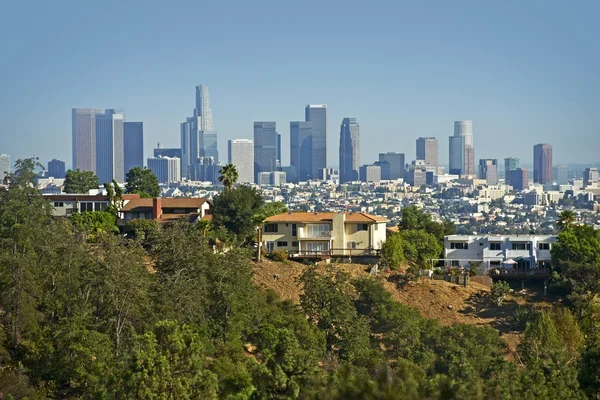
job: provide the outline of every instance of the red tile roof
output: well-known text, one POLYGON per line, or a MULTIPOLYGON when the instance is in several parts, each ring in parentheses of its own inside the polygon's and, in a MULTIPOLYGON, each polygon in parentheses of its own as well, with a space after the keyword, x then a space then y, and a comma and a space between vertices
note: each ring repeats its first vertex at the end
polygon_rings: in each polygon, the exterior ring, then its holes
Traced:
MULTIPOLYGON (((160 198, 161 208, 200 209, 203 204, 208 201, 206 198, 160 198)), ((120 211, 131 211, 140 208, 153 208, 153 198, 141 198, 130 200, 120 211)))

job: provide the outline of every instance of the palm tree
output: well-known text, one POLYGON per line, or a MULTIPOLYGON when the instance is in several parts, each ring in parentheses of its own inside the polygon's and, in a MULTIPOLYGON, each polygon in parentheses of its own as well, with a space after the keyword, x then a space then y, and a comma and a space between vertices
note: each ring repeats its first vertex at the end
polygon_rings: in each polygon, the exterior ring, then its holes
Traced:
POLYGON ((575 223, 576 219, 575 214, 572 212, 574 211, 566 210, 559 215, 559 219, 558 224, 563 230, 570 228, 575 223))
POLYGON ((229 190, 236 183, 238 179, 238 172, 235 165, 231 164, 227 164, 219 171, 220 175, 219 177, 219 181, 222 182, 225 187, 225 189, 229 190))

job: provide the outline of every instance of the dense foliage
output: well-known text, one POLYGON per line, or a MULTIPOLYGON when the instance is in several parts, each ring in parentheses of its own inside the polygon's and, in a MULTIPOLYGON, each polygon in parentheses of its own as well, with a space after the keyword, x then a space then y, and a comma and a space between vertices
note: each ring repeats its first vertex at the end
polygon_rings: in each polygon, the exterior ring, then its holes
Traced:
POLYGON ((64 185, 64 189, 63 189, 65 193, 71 193, 84 194, 89 192, 89 190, 95 189, 99 189, 99 181, 97 176, 91 171, 82 171, 78 169, 76 171, 68 170, 66 173, 64 185))
POLYGON ((505 360, 506 348, 495 329, 466 325, 444 326, 422 317, 418 311, 395 301, 376 278, 353 279, 335 268, 308 268, 300 278, 303 289, 299 304, 280 300, 274 292, 262 290, 253 284, 253 266, 248 251, 234 246, 218 253, 208 243, 205 225, 180 223, 164 227, 146 224, 132 225, 136 239, 104 233, 91 243, 79 225, 68 220, 50 218, 50 208, 24 175, 16 176, 8 190, 0 188, 0 394, 5 397, 37 399, 382 399, 566 399, 593 398, 598 392, 598 342, 585 342, 577 321, 568 311, 529 313, 517 363, 505 360))
POLYGON ((130 194, 138 194, 143 198, 155 198, 160 196, 160 187, 157 178, 153 172, 149 169, 137 166, 130 169, 126 176, 126 191, 130 194))

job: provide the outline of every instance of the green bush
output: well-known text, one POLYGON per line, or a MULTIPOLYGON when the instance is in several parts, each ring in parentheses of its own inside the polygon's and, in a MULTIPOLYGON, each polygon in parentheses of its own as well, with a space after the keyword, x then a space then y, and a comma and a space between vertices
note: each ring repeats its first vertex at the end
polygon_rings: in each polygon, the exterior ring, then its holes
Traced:
POLYGON ((269 255, 272 260, 278 262, 286 262, 288 258, 288 256, 287 251, 283 250, 281 251, 274 251, 269 254, 271 255, 269 255))
POLYGON ((491 290, 491 294, 492 300, 496 305, 501 306, 506 297, 506 295, 510 292, 510 288, 509 284, 505 281, 498 281, 492 285, 491 290))

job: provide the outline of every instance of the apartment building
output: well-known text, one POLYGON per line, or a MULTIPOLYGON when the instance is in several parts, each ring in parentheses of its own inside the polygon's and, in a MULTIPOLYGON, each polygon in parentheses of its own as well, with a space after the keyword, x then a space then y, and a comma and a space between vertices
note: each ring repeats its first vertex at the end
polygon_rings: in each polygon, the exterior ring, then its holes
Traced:
POLYGON ((382 245, 386 238, 386 224, 389 219, 360 212, 339 213, 317 212, 289 212, 267 218, 262 235, 262 244, 267 251, 287 251, 291 257, 307 256, 309 257, 378 255, 382 245))
POLYGON ((556 236, 550 235, 451 235, 444 238, 444 261, 446 266, 469 266, 469 263, 481 263, 481 267, 486 270, 490 268, 508 268, 520 271, 530 271, 549 268, 551 264, 551 249, 556 240, 556 236))

